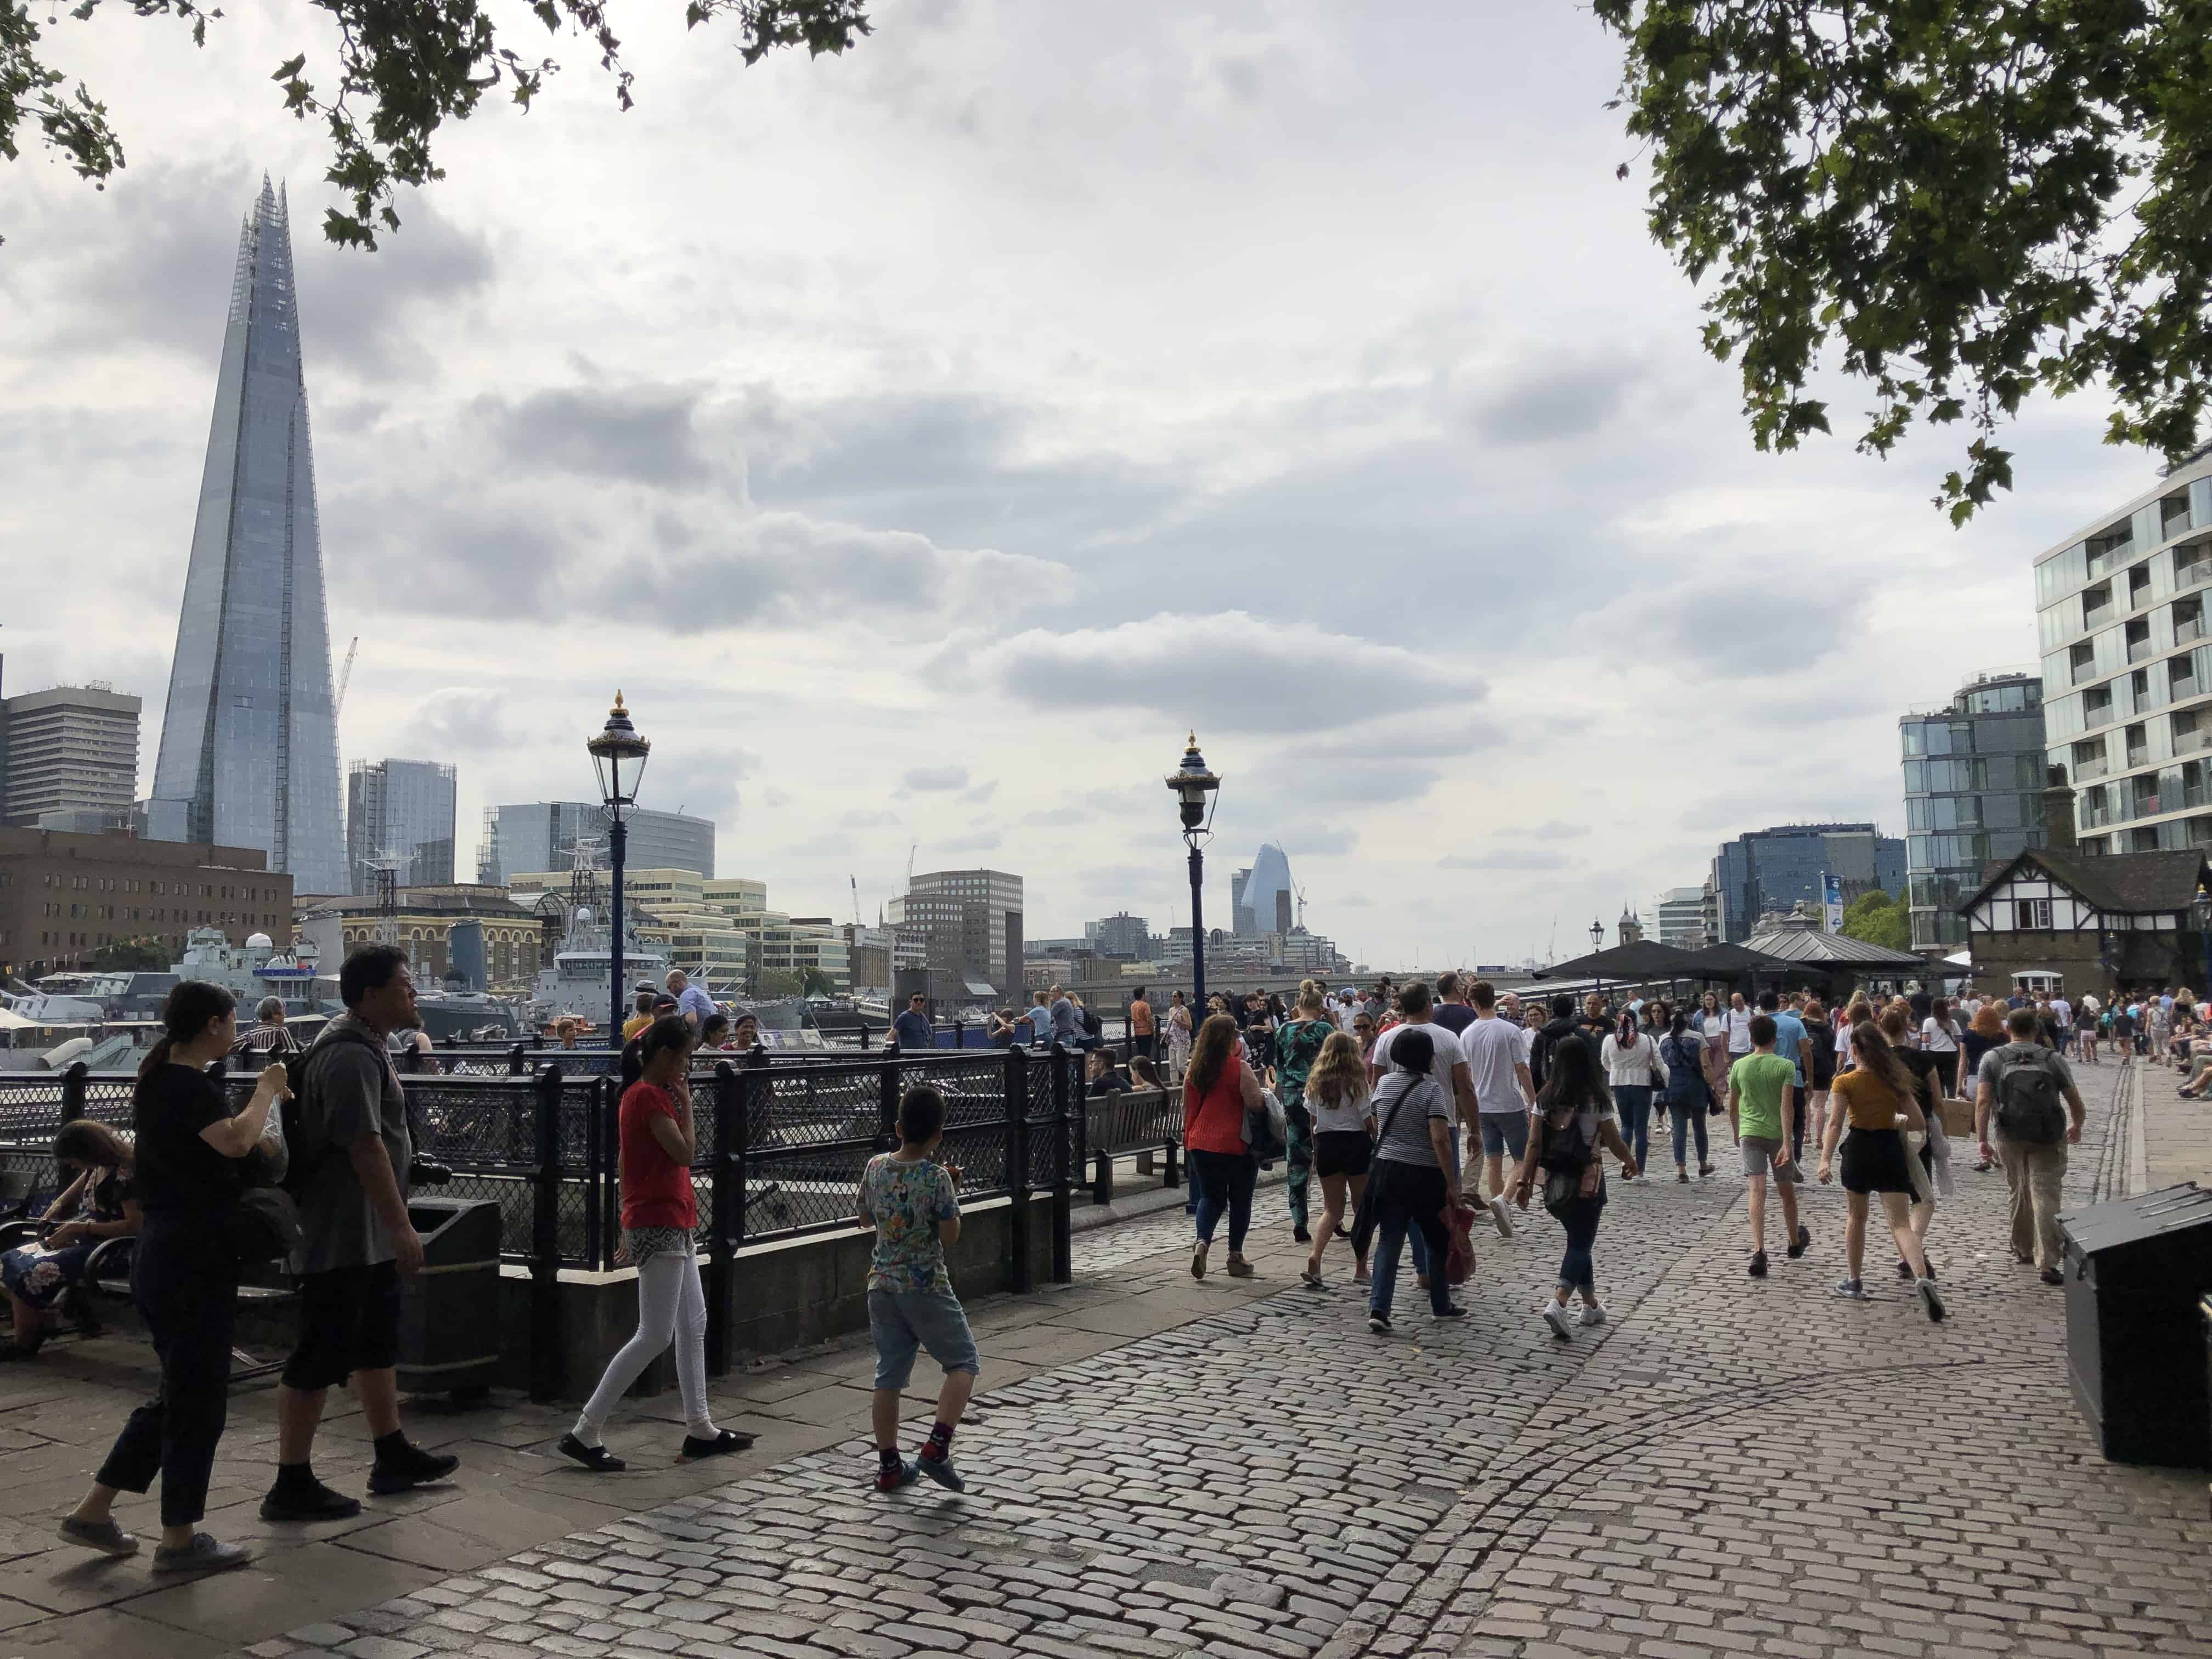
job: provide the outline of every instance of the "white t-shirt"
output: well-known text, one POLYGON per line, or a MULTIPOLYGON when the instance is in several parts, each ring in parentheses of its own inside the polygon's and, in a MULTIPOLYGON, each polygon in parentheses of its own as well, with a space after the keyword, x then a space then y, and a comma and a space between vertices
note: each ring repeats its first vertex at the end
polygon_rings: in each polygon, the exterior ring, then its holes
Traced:
POLYGON ((1609 1082, 1617 1086, 1655 1086, 1664 1082, 1667 1071, 1650 1034, 1639 1031, 1631 1043, 1623 1047, 1616 1036, 1607 1036, 1601 1048, 1601 1061, 1607 1073, 1609 1082))
POLYGON ((1305 1103, 1313 1115, 1314 1133, 1364 1132, 1370 1099, 1370 1091, 1364 1082, 1349 1099, 1333 1104, 1322 1103, 1310 1091, 1305 1096, 1305 1103))
POLYGON ((1750 1025, 1756 1012, 1747 1008, 1740 1010, 1731 1007, 1726 1014, 1729 1052, 1733 1056, 1749 1054, 1753 1047, 1750 1033, 1750 1025))
POLYGON ((1444 1090, 1447 1101, 1454 1102, 1450 1115, 1455 1122, 1457 1119, 1456 1095, 1453 1085, 1452 1067, 1466 1061, 1459 1038, 1446 1028, 1431 1022, 1419 1024, 1400 1024, 1382 1034, 1376 1040, 1370 1060, 1387 1075, 1390 1070, 1389 1054, 1395 1039, 1404 1030, 1418 1030, 1429 1035, 1433 1046, 1431 1074, 1444 1090))
POLYGON ((1483 1115, 1524 1115, 1528 1109, 1517 1081, 1516 1068, 1527 1065, 1528 1044, 1523 1042, 1525 1030, 1497 1018, 1479 1018, 1457 1036, 1469 1069, 1479 1109, 1483 1115))
POLYGON ((1956 1026, 1947 1032, 1932 1015, 1923 1020, 1920 1030, 1921 1047, 1929 1053, 1957 1052, 1959 1047, 1956 1038, 1956 1026))
POLYGON ((2053 999, 2051 1004, 2051 1012, 2061 1025, 2070 1025, 2073 1021, 2073 1008, 2066 1000, 2062 997, 2053 999))
POLYGON ((1528 1063, 1532 1060, 1534 1048, 1540 1027, 1523 1025, 1519 1028, 1523 1063, 1528 1063))

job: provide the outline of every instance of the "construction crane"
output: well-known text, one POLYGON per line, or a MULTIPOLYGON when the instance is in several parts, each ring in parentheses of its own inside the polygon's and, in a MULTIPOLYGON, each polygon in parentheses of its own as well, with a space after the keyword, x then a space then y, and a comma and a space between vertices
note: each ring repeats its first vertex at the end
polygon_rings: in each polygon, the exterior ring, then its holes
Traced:
POLYGON ((333 708, 333 719, 341 711, 349 682, 349 678, 359 642, 359 635, 352 638, 337 680, 333 708))
POLYGON ((906 868, 906 886, 908 892, 911 893, 911 889, 915 856, 918 850, 918 842, 910 843, 909 855, 906 868))
POLYGON ((854 925, 857 931, 862 926, 860 911, 857 893, 857 878, 848 874, 848 880, 851 889, 854 925))
POLYGON ((1307 902, 1306 891, 1302 886, 1294 882, 1292 885, 1297 908, 1297 926, 1302 933, 1305 927, 1304 914, 1307 902))

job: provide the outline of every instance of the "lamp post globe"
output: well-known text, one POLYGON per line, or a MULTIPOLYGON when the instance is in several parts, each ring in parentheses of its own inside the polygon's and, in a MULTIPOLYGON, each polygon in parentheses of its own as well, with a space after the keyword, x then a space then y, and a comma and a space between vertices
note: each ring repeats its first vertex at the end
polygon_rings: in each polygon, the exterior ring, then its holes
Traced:
POLYGON ((627 827, 623 811, 635 805, 650 749, 650 742, 637 732, 619 690, 603 729, 586 742, 598 780, 602 804, 608 815, 611 876, 611 1013, 609 1046, 619 1048, 623 1022, 624 873, 627 827))
POLYGON ((1594 920, 1589 929, 1592 943, 1593 953, 1602 949, 1603 940, 1603 926, 1601 921, 1594 920))
POLYGON ((1221 779, 1210 770, 1199 750, 1193 730, 1178 769, 1165 777, 1166 787, 1176 795, 1182 835, 1188 848, 1193 959, 1192 1018, 1194 1030, 1205 1018, 1205 978, 1202 908, 1202 842, 1211 834, 1209 797, 1220 787, 1221 779))

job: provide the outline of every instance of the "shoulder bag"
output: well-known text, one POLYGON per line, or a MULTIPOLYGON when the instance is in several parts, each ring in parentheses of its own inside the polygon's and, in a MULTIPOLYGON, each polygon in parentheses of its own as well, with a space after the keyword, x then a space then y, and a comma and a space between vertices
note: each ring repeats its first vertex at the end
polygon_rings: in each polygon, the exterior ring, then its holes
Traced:
MULTIPOLYGON (((1375 1158, 1370 1160, 1367 1182, 1360 1199, 1351 1233, 1357 1257, 1365 1258, 1378 1218, 1377 1204, 1388 1181, 1384 1167, 1389 1161, 1375 1158)), ((1386 1141, 1389 1128, 1407 1099, 1428 1079, 1423 1079, 1401 1093, 1380 1123, 1374 1144, 1378 1148, 1386 1141)))

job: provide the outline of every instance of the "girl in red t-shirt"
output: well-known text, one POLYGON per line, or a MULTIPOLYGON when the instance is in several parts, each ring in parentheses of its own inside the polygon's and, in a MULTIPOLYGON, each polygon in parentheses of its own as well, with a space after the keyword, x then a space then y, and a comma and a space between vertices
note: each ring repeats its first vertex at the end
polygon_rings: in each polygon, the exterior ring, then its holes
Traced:
POLYGON ((635 1265, 641 1310, 636 1334, 613 1358, 574 1428, 557 1443, 560 1452, 598 1472, 618 1472, 626 1467, 602 1444, 601 1431, 616 1402, 673 1340, 687 1427, 681 1455, 690 1460, 750 1447, 752 1437, 714 1425, 706 1400, 704 1341, 707 1310, 694 1249, 698 1219, 690 1173, 697 1147, 687 1070, 695 1036, 686 1020, 671 1014, 647 1027, 639 1044, 643 1074, 623 1094, 619 1111, 623 1241, 616 1260, 635 1265))

